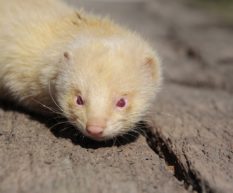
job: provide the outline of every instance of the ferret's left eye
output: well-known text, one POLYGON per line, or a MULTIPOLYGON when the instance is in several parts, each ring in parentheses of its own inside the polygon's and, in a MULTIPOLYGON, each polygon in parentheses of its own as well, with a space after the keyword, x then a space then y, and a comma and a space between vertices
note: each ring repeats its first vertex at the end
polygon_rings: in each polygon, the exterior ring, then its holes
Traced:
POLYGON ((78 96, 77 97, 76 103, 81 106, 85 104, 85 103, 82 97, 80 95, 78 96))
POLYGON ((116 104, 116 106, 120 108, 124 108, 127 104, 127 103, 126 99, 122 98, 118 100, 116 104))

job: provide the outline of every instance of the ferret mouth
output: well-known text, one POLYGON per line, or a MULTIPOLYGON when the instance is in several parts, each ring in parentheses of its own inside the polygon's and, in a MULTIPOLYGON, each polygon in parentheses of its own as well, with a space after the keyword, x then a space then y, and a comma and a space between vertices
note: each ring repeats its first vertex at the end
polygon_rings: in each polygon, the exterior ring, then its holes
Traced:
POLYGON ((110 139, 110 138, 105 137, 107 136, 101 136, 91 135, 87 133, 84 134, 84 135, 93 140, 101 142, 102 141, 104 141, 110 139))

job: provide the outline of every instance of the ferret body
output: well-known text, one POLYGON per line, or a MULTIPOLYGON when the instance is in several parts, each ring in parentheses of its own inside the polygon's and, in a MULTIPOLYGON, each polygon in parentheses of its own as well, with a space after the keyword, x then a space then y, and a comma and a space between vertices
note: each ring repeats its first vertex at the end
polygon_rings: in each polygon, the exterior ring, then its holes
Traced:
POLYGON ((152 48, 137 35, 115 24, 109 20, 90 15, 82 11, 76 10, 57 0, 44 0, 40 1, 28 0, 21 1, 17 0, 0 0, 0 97, 7 97, 32 110, 45 113, 50 110, 63 115, 85 135, 97 140, 105 140, 122 134, 130 130, 134 124, 147 116, 159 87, 161 74, 158 58, 152 48))

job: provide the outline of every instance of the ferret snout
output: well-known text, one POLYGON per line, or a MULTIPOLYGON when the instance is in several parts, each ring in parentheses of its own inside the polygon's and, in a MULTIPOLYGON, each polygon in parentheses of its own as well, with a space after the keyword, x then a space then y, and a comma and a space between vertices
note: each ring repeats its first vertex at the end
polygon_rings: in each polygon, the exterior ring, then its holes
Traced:
POLYGON ((102 137, 104 130, 106 127, 106 122, 103 120, 94 120, 92 121, 88 121, 86 128, 87 133, 91 136, 97 138, 98 138, 102 137))

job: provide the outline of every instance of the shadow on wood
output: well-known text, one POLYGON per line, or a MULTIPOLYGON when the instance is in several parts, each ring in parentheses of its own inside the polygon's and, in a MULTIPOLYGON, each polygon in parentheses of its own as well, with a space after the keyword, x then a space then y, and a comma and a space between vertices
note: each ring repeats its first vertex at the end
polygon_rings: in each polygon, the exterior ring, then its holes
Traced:
POLYGON ((38 121, 46 126, 57 138, 61 138, 70 139, 74 145, 80 145, 81 147, 86 148, 96 149, 104 147, 119 146, 117 147, 136 141, 136 140, 143 131, 138 125, 140 125, 140 123, 133 128, 133 130, 121 136, 108 140, 99 142, 91 139, 85 136, 76 128, 73 125, 69 124, 69 122, 66 118, 62 117, 57 117, 57 115, 53 114, 47 116, 37 113, 31 111, 13 102, 6 100, 0 100, 0 108, 1 108, 6 111, 14 111, 28 115, 30 119, 38 121))

